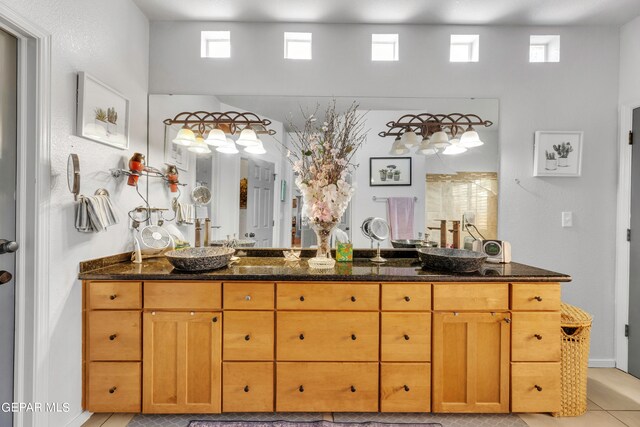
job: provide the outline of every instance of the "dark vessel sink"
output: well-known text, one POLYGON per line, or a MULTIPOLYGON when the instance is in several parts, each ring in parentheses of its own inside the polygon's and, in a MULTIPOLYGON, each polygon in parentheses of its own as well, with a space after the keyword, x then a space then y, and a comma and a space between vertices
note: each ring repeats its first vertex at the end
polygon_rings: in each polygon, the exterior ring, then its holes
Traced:
POLYGON ((465 273, 478 271, 481 267, 487 258, 488 255, 478 252, 460 249, 444 248, 419 248, 417 250, 423 269, 441 270, 459 273, 465 273))

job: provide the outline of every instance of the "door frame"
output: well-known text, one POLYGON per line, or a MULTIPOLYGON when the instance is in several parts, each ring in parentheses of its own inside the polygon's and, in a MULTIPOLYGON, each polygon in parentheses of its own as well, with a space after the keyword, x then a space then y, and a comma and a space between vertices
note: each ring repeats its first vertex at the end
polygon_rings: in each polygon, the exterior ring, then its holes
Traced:
MULTIPOLYGON (((17 132, 18 136, 17 165, 17 215, 16 234, 22 248, 16 253, 15 292, 14 402, 48 402, 49 354, 49 274, 50 168, 51 53, 51 35, 0 2, 0 28, 18 38, 18 115, 17 132)), ((48 425, 46 412, 15 412, 14 417, 14 427, 48 425)))
POLYGON ((630 227, 631 203, 631 172, 632 150, 628 142, 628 132, 632 129, 633 117, 633 110, 640 107, 640 99, 636 102, 621 104, 619 108, 619 150, 618 173, 616 235, 615 297, 614 342, 615 348, 615 367, 628 372, 628 340, 623 330, 628 323, 630 248, 630 244, 626 238, 627 231, 630 227))

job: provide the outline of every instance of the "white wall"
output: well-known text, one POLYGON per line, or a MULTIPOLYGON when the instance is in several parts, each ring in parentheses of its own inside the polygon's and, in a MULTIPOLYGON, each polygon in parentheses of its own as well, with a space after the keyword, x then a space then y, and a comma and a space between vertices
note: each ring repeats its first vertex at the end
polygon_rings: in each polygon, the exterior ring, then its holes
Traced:
POLYGON ((574 283, 563 285, 563 299, 580 306, 594 315, 591 358, 611 361, 613 357, 613 314, 614 246, 616 171, 616 109, 618 98, 619 31, 612 27, 478 27, 288 24, 155 22, 151 26, 150 67, 150 91, 156 93, 172 93, 379 96, 495 97, 500 99, 500 187, 499 236, 512 242, 515 260, 571 274, 574 283), (583 130, 585 134, 582 178, 532 178, 533 136, 536 130, 583 130), (200 30, 230 29, 234 56, 226 60, 200 59, 200 30), (448 42, 451 33, 480 33, 480 63, 448 63, 448 42), (559 34, 561 38, 561 63, 528 64, 530 34, 559 34), (283 59, 282 44, 283 31, 310 31, 314 33, 313 61, 287 61, 283 59), (400 36, 400 62, 370 62, 370 35, 374 32, 398 32, 400 36), (560 228, 561 211, 574 211, 574 228, 560 228))
POLYGON ((52 34, 51 168, 52 182, 51 186, 50 273, 50 327, 51 339, 49 393, 52 402, 69 402, 70 413, 51 414, 49 426, 63 426, 81 413, 82 345, 81 332, 82 318, 81 283, 76 279, 78 261, 123 252, 130 244, 130 233, 127 229, 126 211, 139 203, 133 191, 121 181, 116 182, 109 174, 109 168, 119 167, 135 151, 146 152, 147 126, 148 53, 149 31, 148 21, 131 1, 64 0, 47 2, 36 0, 0 0, 28 19, 52 34), (123 151, 74 136, 76 104, 76 74, 79 70, 88 72, 130 98, 130 150, 123 151), (78 233, 73 226, 73 198, 67 189, 66 176, 67 157, 71 152, 79 154, 81 173, 82 194, 91 194, 100 186, 108 189, 119 212, 121 223, 100 234, 78 233))
POLYGON ((640 34, 640 16, 620 28, 620 72, 619 99, 621 104, 640 104, 640 64, 640 50, 639 46, 640 34))

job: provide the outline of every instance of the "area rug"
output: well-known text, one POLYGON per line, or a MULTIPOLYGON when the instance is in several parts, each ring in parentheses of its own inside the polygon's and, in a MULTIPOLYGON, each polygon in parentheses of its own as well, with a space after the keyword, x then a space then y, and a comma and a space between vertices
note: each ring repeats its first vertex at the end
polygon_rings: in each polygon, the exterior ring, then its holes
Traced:
POLYGON ((372 422, 354 423, 344 423, 328 421, 305 422, 294 422, 286 421, 264 422, 257 421, 251 422, 237 422, 201 421, 191 421, 188 427, 443 427, 438 423, 411 423, 407 424, 385 423, 372 422))

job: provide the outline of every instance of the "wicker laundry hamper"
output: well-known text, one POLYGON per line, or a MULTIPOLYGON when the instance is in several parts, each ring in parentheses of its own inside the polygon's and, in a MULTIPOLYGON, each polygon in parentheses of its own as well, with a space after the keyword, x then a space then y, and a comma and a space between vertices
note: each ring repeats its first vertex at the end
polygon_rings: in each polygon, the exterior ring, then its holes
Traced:
POLYGON ((589 314, 577 307, 562 302, 561 308, 561 408, 559 412, 553 413, 553 416, 578 416, 584 414, 587 410, 587 374, 592 318, 589 314))

